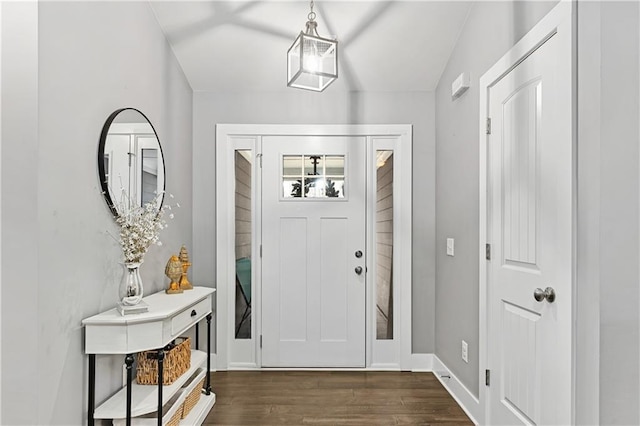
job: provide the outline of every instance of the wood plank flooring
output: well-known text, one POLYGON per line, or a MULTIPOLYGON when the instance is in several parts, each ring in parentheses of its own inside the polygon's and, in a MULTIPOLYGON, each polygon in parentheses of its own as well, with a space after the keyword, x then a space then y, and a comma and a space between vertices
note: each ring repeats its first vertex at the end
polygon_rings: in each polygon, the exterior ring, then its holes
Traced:
POLYGON ((469 425, 473 424, 432 373, 386 372, 270 371, 212 372, 212 386, 217 398, 216 404, 205 421, 205 425, 430 425, 469 425))

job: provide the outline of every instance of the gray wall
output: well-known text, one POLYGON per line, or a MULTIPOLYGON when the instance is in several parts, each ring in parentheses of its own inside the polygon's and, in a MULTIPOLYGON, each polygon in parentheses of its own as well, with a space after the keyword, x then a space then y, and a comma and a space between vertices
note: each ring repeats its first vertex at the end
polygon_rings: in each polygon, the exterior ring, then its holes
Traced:
MULTIPOLYGON (((150 248, 141 271, 148 295, 165 287, 164 266, 171 253, 178 253, 181 243, 191 246, 192 196, 191 166, 192 92, 146 2, 2 3, 2 141, 2 309, 2 424, 82 424, 86 422, 87 358, 83 354, 82 319, 115 306, 121 271, 119 246, 105 232, 117 230, 100 192, 97 171, 98 138, 106 117, 118 107, 132 106, 144 111, 156 128, 164 150, 168 190, 182 206, 161 236, 164 246, 150 248)), ((98 402, 112 393, 121 383, 121 357, 104 356, 97 360, 98 402)))
POLYGON ((1 98, 2 124, 1 182, 2 226, 1 268, 2 294, 0 314, 2 328, 1 365, 2 424, 13 423, 36 424, 38 419, 38 391, 35 385, 40 380, 37 367, 39 346, 36 338, 40 325, 38 321, 38 284, 39 274, 36 266, 39 258, 37 225, 38 185, 38 129, 36 125, 38 118, 37 32, 38 10, 36 2, 12 3, 0 3, 2 10, 2 32, 0 36, 2 60, 2 94, 1 98))
POLYGON ((297 90, 289 90, 281 92, 231 93, 194 93, 194 147, 193 158, 194 180, 194 275, 197 280, 212 282, 215 278, 215 152, 215 123, 283 124, 413 124, 413 162, 414 166, 413 213, 413 353, 432 353, 434 349, 434 258, 435 216, 434 196, 435 186, 434 95, 430 92, 398 93, 335 93, 330 88, 321 94, 297 90))
POLYGON ((471 8, 465 25, 436 90, 436 278, 436 328, 435 353, 475 396, 479 394, 479 373, 478 358, 479 336, 478 240, 479 230, 478 194, 479 158, 478 138, 479 120, 479 78, 544 15, 552 8, 555 2, 476 2, 471 8), (464 95, 455 101, 451 100, 451 84, 462 71, 470 73, 471 87, 464 95), (446 238, 455 238, 455 257, 446 256, 446 238), (461 340, 468 342, 469 364, 461 360, 461 340))
POLYGON ((581 349, 576 355, 576 423, 584 425, 599 424, 600 311, 599 307, 600 295, 600 247, 599 243, 600 229, 600 123, 601 89, 600 78, 601 74, 600 59, 600 2, 583 2, 578 5, 578 70, 580 83, 578 89, 578 144, 578 204, 577 231, 579 238, 577 246, 577 280, 580 289, 576 294, 576 314, 578 327, 576 329, 576 346, 581 349))
POLYGON ((579 95, 579 164, 578 193, 584 204, 579 205, 578 262, 578 330, 577 367, 578 411, 582 423, 627 425, 640 423, 639 402, 640 396, 639 281, 639 212, 640 72, 640 8, 637 2, 580 3, 578 18, 582 37, 579 41, 579 95), (588 356, 595 351, 600 357, 588 356))
MULTIPOLYGON (((640 60, 640 8, 637 2, 582 2, 578 3, 578 165, 576 331, 576 424, 640 424, 638 405, 640 398, 639 278, 640 236, 639 222, 640 60)), ((516 41, 552 7, 553 3, 494 3, 478 2, 473 7, 436 92, 436 216, 436 353, 473 393, 478 393, 478 270, 477 266, 478 224, 478 159, 477 136, 479 113, 478 78, 516 41), (450 82, 462 71, 471 73, 471 90, 457 101, 450 101, 450 82), (460 342, 463 338, 469 342, 469 365, 460 360, 460 342), (456 257, 446 257, 446 237, 456 237, 456 257)))

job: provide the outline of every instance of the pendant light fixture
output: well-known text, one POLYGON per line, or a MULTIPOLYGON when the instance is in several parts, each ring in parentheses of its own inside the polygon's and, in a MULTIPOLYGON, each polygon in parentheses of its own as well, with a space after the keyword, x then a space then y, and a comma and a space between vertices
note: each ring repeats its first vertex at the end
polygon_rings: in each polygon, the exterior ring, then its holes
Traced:
POLYGON ((288 51, 287 56, 288 77, 286 86, 321 92, 333 82, 338 77, 337 50, 338 40, 323 38, 318 35, 317 28, 316 15, 314 11, 314 0, 310 4, 310 11, 306 25, 306 30, 300 33, 288 51))

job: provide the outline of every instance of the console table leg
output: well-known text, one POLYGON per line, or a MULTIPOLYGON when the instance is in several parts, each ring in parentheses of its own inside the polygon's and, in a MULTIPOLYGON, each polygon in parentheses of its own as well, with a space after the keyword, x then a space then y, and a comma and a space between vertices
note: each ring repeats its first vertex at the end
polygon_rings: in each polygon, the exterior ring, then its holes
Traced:
POLYGON ((126 402, 126 426, 131 426, 131 414, 132 392, 132 368, 134 360, 133 354, 127 354, 125 358, 126 370, 127 381, 126 402))
POLYGON ((211 323, 212 315, 208 314, 206 317, 207 323, 207 367, 206 384, 205 391, 206 395, 210 395, 211 393, 210 375, 211 369, 210 361, 211 359, 211 323))
POLYGON ((95 354, 89 354, 89 378, 88 401, 88 426, 94 426, 95 422, 94 416, 95 408, 95 354))
POLYGON ((163 348, 160 348, 157 355, 158 359, 158 411, 157 422, 158 426, 162 426, 162 417, 163 395, 163 366, 165 354, 163 348))
POLYGON ((199 350, 199 323, 196 323, 195 326, 195 349, 198 350, 199 350))

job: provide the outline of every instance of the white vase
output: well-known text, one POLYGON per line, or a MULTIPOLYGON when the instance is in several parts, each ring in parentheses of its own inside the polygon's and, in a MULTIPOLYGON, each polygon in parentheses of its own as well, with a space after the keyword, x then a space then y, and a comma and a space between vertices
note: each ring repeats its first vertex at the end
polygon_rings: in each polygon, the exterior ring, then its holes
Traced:
POLYGON ((139 271, 139 268, 142 262, 126 262, 123 264, 124 268, 123 276, 120 284, 119 291, 120 300, 123 305, 130 306, 136 305, 143 299, 143 286, 139 271))

